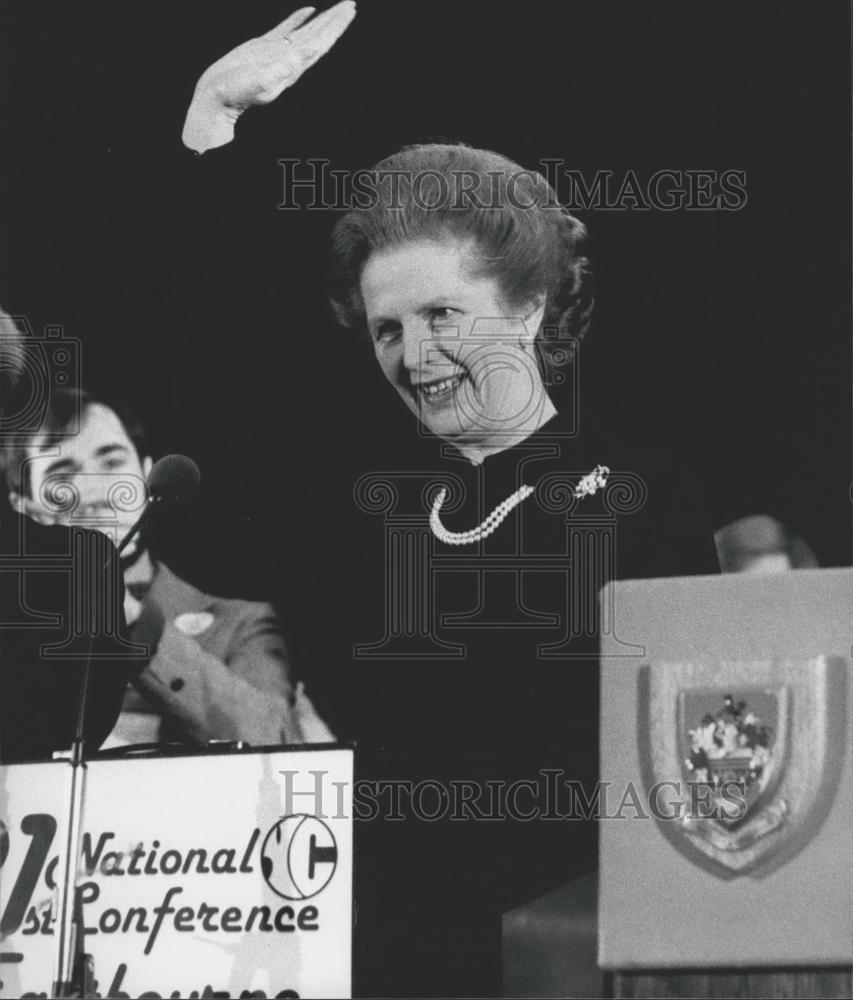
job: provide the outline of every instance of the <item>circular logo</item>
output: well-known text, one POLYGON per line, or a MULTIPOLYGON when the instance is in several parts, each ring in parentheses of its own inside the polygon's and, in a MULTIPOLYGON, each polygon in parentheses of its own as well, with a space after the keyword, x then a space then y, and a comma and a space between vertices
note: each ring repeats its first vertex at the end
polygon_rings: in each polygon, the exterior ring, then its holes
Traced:
POLYGON ((277 895, 290 900, 304 900, 317 895, 331 880, 337 864, 337 846, 333 835, 325 823, 313 816, 305 814, 294 814, 282 818, 267 833, 261 852, 261 866, 263 875, 268 885, 277 895))

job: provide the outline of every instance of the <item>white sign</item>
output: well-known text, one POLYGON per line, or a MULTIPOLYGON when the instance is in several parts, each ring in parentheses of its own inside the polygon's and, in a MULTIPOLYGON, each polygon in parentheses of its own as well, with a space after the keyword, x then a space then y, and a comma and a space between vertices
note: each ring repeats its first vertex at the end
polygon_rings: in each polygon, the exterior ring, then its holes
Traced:
MULTIPOLYGON (((320 749, 94 761, 88 764, 78 884, 85 927, 85 951, 93 956, 97 994, 103 997, 236 998, 349 997, 351 993, 353 755, 350 749, 320 749)), ((70 764, 58 762, 0 767, 0 996, 50 996, 55 965, 57 888, 66 838, 70 764)))

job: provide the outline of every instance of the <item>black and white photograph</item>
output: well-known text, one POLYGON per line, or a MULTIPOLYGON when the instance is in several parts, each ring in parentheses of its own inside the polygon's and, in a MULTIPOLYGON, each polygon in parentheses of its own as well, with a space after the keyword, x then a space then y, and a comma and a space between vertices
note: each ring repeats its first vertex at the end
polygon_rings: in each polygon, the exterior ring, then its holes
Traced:
POLYGON ((343 0, 317 8, 264 0, 239 4, 27 0, 0 10, 0 716, 0 996, 103 998, 853 998, 853 342, 851 338, 851 2, 532 0, 343 0))

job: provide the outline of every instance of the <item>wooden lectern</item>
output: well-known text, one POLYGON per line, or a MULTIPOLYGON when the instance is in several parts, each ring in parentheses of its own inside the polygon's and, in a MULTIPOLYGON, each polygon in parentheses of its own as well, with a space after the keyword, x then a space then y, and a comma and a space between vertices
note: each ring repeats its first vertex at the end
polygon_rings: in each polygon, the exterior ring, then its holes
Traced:
POLYGON ((688 997, 851 997, 853 956, 853 762, 850 751, 853 570, 815 570, 769 577, 731 576, 616 583, 608 596, 614 624, 602 641, 600 871, 504 916, 505 994, 539 996, 688 997))

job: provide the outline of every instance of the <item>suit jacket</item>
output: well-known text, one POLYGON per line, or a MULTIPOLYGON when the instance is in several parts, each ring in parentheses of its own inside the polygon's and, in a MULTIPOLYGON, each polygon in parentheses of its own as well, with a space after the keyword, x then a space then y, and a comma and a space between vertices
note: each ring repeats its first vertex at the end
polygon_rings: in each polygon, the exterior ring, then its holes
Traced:
POLYGON ((256 745, 274 745, 304 741, 294 710, 288 654, 275 612, 268 604, 218 597, 204 593, 174 574, 164 563, 155 564, 151 584, 142 601, 142 612, 131 628, 131 637, 153 651, 149 662, 125 697, 122 716, 113 735, 129 742, 140 741, 132 725, 134 717, 157 714, 161 721, 148 735, 160 741, 203 744, 210 740, 243 740, 256 745))

